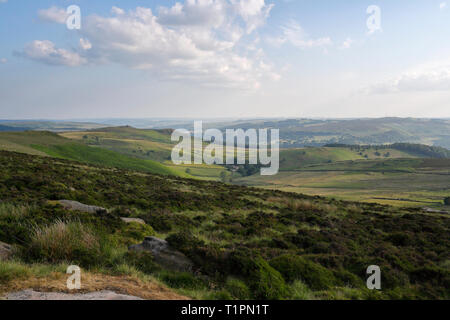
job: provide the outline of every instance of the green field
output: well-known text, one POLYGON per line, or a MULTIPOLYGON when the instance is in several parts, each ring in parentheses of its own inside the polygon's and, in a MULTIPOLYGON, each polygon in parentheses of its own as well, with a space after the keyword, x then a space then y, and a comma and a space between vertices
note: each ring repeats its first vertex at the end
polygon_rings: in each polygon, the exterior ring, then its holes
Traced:
POLYGON ((132 157, 116 152, 100 148, 92 147, 63 137, 54 133, 42 131, 27 131, 25 132, 16 132, 12 133, 6 132, 0 132, 0 146, 3 150, 20 152, 38 155, 45 155, 58 158, 74 160, 87 163, 124 169, 137 170, 152 173, 188 176, 171 169, 156 161, 141 159, 132 157))
POLYGON ((236 183, 272 189, 316 195, 328 196, 346 200, 384 203, 401 206, 415 206, 442 207, 444 198, 450 196, 450 159, 422 159, 416 158, 402 159, 345 161, 327 164, 320 164, 307 166, 293 170, 281 171, 277 176, 265 177, 257 175, 235 179, 236 183))

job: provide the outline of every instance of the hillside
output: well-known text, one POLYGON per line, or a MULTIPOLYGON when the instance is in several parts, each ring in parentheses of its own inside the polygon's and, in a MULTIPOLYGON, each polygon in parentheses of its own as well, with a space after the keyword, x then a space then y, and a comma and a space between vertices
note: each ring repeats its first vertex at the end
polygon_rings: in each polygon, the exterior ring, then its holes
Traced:
POLYGON ((38 155, 46 155, 58 158, 75 160, 92 164, 144 171, 150 173, 179 175, 179 173, 155 161, 134 158, 112 151, 99 148, 94 148, 78 142, 59 136, 58 134, 45 131, 26 131, 24 132, 0 132, 0 148, 4 150, 21 152, 38 155))
POLYGON ((416 153, 399 150, 393 146, 335 146, 331 147, 314 147, 294 149, 284 149, 280 150, 280 168, 282 171, 289 170, 295 170, 306 166, 346 161, 369 160, 379 159, 412 158, 425 157, 416 153))
MULTIPOLYGON (((14 279, 61 271, 63 263, 79 264, 86 272, 142 279, 150 277, 189 297, 218 299, 450 299, 450 275, 449 265, 450 239, 450 216, 420 210, 342 201, 304 195, 229 185, 214 182, 168 177, 124 170, 93 166, 66 160, 0 151, 0 241, 17 246, 14 261, 0 263, 0 289, 9 287, 14 279), (151 256, 133 254, 127 251, 127 245, 141 242, 144 237, 150 235, 166 239, 169 244, 189 257, 195 265, 195 273, 170 271, 154 262, 151 256), (92 214, 66 210, 54 200, 68 199, 105 207, 109 211, 92 214), (381 266, 383 291, 369 291, 365 287, 366 268, 373 264, 381 266), (127 225, 119 217, 143 218, 147 225, 127 225), (77 233, 76 242, 67 242, 73 231, 77 233)), ((144 285, 137 280, 135 286, 144 285)))
MULTIPOLYGON (((384 203, 399 206, 421 206, 442 207, 444 198, 450 196, 450 159, 397 158, 399 159, 380 159, 358 160, 314 164, 294 167, 289 170, 282 170, 277 176, 265 177, 257 175, 233 179, 234 183, 293 192, 334 197, 347 200, 384 203)), ((444 209, 450 211, 448 207, 444 209)))
POLYGON ((230 176, 229 172, 223 166, 213 165, 186 165, 174 166, 171 160, 171 156, 172 148, 177 144, 171 141, 172 129, 162 129, 158 130, 146 129, 138 129, 128 126, 121 127, 110 127, 80 132, 66 132, 59 135, 93 147, 97 147, 120 153, 135 158, 146 160, 158 161, 178 175, 200 179, 220 180, 225 176, 230 176))
POLYGON ((221 128, 241 128, 245 129, 252 128, 275 128, 280 129, 281 148, 295 148, 307 146, 321 146, 332 143, 336 143, 354 145, 363 145, 374 144, 379 145, 403 142, 411 143, 432 145, 450 148, 450 120, 446 119, 389 118, 382 118, 366 119, 351 119, 347 120, 343 119, 324 120, 302 119, 272 120, 256 120, 236 121, 208 124, 211 126, 221 128))

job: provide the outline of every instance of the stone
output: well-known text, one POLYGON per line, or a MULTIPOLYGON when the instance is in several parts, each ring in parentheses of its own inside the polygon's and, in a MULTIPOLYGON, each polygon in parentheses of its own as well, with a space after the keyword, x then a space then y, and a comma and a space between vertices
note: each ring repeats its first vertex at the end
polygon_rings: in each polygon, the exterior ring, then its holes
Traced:
POLYGON ((129 250, 140 252, 145 251, 151 252, 154 258, 155 262, 159 264, 163 267, 170 270, 177 271, 192 271, 193 265, 192 261, 188 258, 182 253, 171 248, 167 241, 154 237, 146 237, 141 244, 133 245, 129 247, 129 250))
POLYGON ((52 292, 39 292, 32 290, 24 290, 19 292, 9 293, 6 297, 7 300, 144 300, 138 297, 120 294, 108 290, 104 290, 96 292, 92 292, 84 294, 72 294, 52 292))
POLYGON ((68 210, 85 212, 88 213, 96 213, 107 212, 107 209, 97 206, 86 205, 76 201, 68 200, 59 200, 58 203, 68 210))
POLYGON ((11 256, 12 252, 12 247, 9 245, 0 241, 0 260, 6 260, 11 256))
POLYGON ((125 222, 126 223, 133 223, 144 224, 144 225, 146 224, 144 220, 139 218, 131 218, 121 217, 121 220, 125 222))

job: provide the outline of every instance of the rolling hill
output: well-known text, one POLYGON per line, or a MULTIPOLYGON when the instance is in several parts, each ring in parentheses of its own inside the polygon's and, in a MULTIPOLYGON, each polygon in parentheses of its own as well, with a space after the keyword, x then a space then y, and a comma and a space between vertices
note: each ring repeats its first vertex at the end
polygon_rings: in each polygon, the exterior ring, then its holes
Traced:
POLYGON ((87 163, 134 170, 159 174, 165 174, 180 175, 181 173, 175 171, 155 161, 135 158, 116 152, 99 148, 91 147, 81 143, 63 137, 55 133, 44 131, 26 131, 24 132, 0 132, 0 148, 4 150, 20 152, 37 155, 45 155, 57 158, 74 160, 87 163))
MULTIPOLYGON (((352 202, 320 197, 230 185, 214 182, 156 175, 84 164, 72 161, 5 151, 0 151, 0 241, 16 246, 11 261, 0 260, 0 295, 25 279, 42 279, 51 275, 66 280, 67 262, 82 267, 84 276, 97 278, 102 275, 121 279, 124 285, 132 281, 136 290, 141 291, 156 280, 180 294, 193 298, 212 299, 444 299, 450 298, 449 285, 450 219, 448 215, 428 212, 418 208, 398 208, 384 205, 352 202), (155 236, 164 240, 191 260, 194 266, 193 271, 179 272, 159 264, 153 255, 128 251, 128 245, 139 243, 147 236, 155 236), (109 209, 93 213, 69 210, 58 204, 60 199, 69 199, 109 209), (368 265, 381 266, 383 290, 368 290, 366 286, 368 265), (146 224, 127 224, 120 217, 141 218, 146 224)), ((100 289, 113 285, 107 282, 100 289)))
POLYGON ((245 129, 252 128, 275 128, 280 130, 281 148, 295 148, 307 146, 322 146, 327 144, 336 143, 352 145, 363 145, 374 144, 378 145, 398 143, 400 142, 432 145, 450 148, 450 119, 387 118, 362 119, 333 119, 329 120, 297 119, 272 120, 268 119, 256 120, 232 121, 221 123, 214 123, 206 125, 221 128, 241 128, 245 129))

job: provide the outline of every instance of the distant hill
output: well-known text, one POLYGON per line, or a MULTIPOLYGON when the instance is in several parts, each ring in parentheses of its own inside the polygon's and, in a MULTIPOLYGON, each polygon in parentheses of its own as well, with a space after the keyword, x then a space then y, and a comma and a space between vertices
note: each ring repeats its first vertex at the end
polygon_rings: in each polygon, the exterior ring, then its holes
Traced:
POLYGON ((281 148, 295 148, 307 146, 321 146, 334 143, 353 145, 407 143, 424 144, 450 148, 450 119, 388 118, 371 119, 331 120, 296 119, 278 120, 252 120, 228 122, 220 124, 220 128, 240 128, 244 129, 255 128, 276 128, 280 130, 281 148))
POLYGON ((0 120, 0 125, 0 131, 21 131, 30 130, 53 131, 57 132, 66 131, 88 130, 91 129, 104 127, 105 126, 100 124, 89 122, 60 121, 52 121, 44 120, 40 121, 36 120, 0 120), (2 127, 6 128, 3 130, 1 129, 2 127))
POLYGON ((10 132, 17 131, 23 131, 28 130, 31 128, 23 127, 14 127, 2 125, 0 125, 0 130, 1 132, 6 131, 12 131, 10 132))
POLYGON ((52 157, 78 161, 96 165, 107 166, 159 174, 181 175, 179 173, 155 161, 135 158, 110 150, 92 147, 47 131, 27 131, 23 132, 0 132, 0 150, 13 151, 36 155, 46 155, 52 157))

